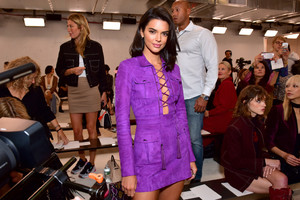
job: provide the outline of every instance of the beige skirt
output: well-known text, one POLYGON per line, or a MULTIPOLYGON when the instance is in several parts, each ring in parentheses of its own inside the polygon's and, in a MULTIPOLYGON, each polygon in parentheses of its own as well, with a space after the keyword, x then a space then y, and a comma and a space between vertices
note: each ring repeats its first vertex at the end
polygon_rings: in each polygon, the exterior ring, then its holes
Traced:
POLYGON ((79 77, 78 80, 78 87, 68 86, 68 92, 69 112, 72 113, 83 113, 96 112, 100 110, 101 101, 100 94, 100 93, 97 86, 90 88, 86 77, 79 77))

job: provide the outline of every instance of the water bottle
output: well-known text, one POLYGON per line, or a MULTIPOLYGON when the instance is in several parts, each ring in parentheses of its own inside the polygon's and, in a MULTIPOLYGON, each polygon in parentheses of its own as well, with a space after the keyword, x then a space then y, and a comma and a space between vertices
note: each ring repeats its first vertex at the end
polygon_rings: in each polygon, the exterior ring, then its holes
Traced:
POLYGON ((109 167, 106 165, 104 169, 104 177, 106 181, 107 185, 108 190, 109 189, 109 185, 112 181, 110 177, 110 172, 111 172, 109 167))

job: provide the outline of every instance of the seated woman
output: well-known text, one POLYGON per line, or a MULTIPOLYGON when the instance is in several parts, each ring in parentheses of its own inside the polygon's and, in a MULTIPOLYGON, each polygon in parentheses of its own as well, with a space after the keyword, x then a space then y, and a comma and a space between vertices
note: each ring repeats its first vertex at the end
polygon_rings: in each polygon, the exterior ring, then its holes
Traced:
POLYGON ((281 163, 281 171, 287 175, 289 180, 289 184, 300 182, 300 159, 299 155, 300 151, 300 75, 291 76, 286 83, 285 96, 283 104, 277 105, 272 108, 270 112, 266 121, 266 130, 265 139, 267 147, 271 152, 275 154, 275 158, 279 159, 281 163))
POLYGON ((236 103, 237 97, 234 85, 232 81, 231 73, 232 69, 231 65, 226 61, 222 61, 219 65, 218 70, 218 81, 221 83, 216 91, 214 96, 213 103, 214 108, 210 110, 205 110, 205 117, 203 123, 203 130, 213 133, 214 132, 219 132, 224 133, 226 130, 232 118, 232 114, 234 107, 236 103))
POLYGON ((65 135, 58 122, 55 116, 46 103, 41 87, 39 86, 40 68, 38 64, 33 60, 27 56, 26 57, 22 57, 10 62, 5 68, 4 70, 12 69, 23 65, 28 63, 32 63, 35 65, 36 71, 35 73, 31 74, 8 83, 4 87, 0 87, 0 97, 13 97, 22 102, 26 108, 27 111, 31 119, 38 121, 43 125, 47 134, 49 138, 52 138, 52 135, 47 125, 50 122, 57 132, 58 136, 58 141, 62 140, 64 144, 67 144, 69 141, 65 135))
POLYGON ((56 99, 60 100, 59 99, 59 97, 57 93, 58 79, 55 75, 54 77, 54 70, 53 66, 49 65, 45 68, 45 75, 41 77, 41 86, 44 92, 45 98, 48 105, 53 113, 56 114, 57 109, 56 108, 56 99))
POLYGON ((254 65, 253 73, 251 73, 251 76, 249 80, 247 82, 247 79, 242 79, 239 83, 236 91, 238 96, 241 91, 244 88, 248 85, 259 85, 263 87, 270 95, 272 95, 278 74, 274 72, 271 73, 267 63, 263 60, 261 61, 257 61, 257 63, 258 64, 254 65))
POLYGON ((277 199, 278 196, 283 197, 286 199, 291 199, 291 190, 288 186, 288 178, 280 171, 280 164, 279 160, 268 159, 263 157, 264 140, 263 137, 264 124, 262 118, 266 113, 268 102, 270 98, 266 91, 261 86, 253 85, 249 85, 241 91, 233 114, 233 118, 224 136, 223 144, 221 154, 221 163, 224 167, 225 177, 229 184, 242 192, 246 190, 256 193, 270 193, 270 199, 277 199))

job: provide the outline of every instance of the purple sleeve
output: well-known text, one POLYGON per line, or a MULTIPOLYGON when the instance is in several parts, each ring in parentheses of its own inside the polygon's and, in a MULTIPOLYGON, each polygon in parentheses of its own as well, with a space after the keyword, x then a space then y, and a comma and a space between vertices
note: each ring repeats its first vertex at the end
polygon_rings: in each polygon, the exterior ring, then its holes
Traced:
POLYGON ((122 177, 130 176, 134 175, 134 155, 131 135, 130 126, 130 112, 131 90, 131 84, 130 69, 129 71, 130 66, 128 61, 124 61, 120 63, 116 78, 116 108, 115 106, 116 112, 117 136, 118 140, 119 152, 121 164, 122 177))
POLYGON ((179 96, 178 101, 176 104, 176 111, 178 122, 180 125, 180 127, 183 127, 184 132, 186 135, 188 143, 188 148, 190 160, 190 162, 194 162, 195 161, 195 157, 193 153, 192 148, 191 142, 189 129, 188 125, 186 109, 185 104, 184 98, 182 85, 180 73, 179 68, 176 64, 173 73, 176 73, 176 78, 177 76, 180 82, 180 92, 179 96))

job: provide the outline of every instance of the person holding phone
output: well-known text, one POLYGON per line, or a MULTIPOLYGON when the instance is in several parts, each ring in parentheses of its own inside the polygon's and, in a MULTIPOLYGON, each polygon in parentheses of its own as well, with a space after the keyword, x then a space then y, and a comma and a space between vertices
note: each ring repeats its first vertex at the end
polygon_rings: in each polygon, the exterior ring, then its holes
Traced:
POLYGON ((273 104, 277 104, 281 103, 280 96, 279 92, 282 92, 282 87, 284 87, 284 83, 286 82, 279 80, 284 77, 288 76, 289 72, 288 67, 288 54, 285 48, 288 45, 284 44, 286 43, 286 39, 282 36, 276 36, 272 41, 272 51, 270 52, 262 52, 255 56, 254 61, 249 69, 244 72, 243 80, 247 82, 249 81, 251 76, 253 72, 253 68, 260 62, 264 60, 267 64, 271 72, 270 79, 275 79, 274 92, 274 99, 273 104))

